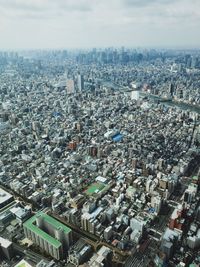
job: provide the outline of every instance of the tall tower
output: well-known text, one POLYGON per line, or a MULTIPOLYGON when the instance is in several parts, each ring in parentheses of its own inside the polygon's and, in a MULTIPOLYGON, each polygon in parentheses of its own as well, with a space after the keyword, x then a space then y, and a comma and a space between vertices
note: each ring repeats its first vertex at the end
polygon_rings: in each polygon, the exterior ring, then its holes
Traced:
POLYGON ((67 93, 69 94, 74 93, 75 90, 74 85, 74 80, 72 79, 68 79, 67 82, 67 93))
POLYGON ((78 89, 80 92, 84 90, 84 80, 83 75, 79 74, 78 77, 78 89))

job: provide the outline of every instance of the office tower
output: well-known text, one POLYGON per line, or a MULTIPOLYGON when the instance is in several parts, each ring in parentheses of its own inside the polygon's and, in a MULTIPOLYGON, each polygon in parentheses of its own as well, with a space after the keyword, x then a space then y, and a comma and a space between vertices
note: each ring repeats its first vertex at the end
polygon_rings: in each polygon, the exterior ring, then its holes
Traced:
POLYGON ((79 266, 84 263, 90 254, 91 254, 92 248, 89 244, 88 244, 82 239, 80 239, 70 248, 69 253, 69 262, 73 264, 73 266, 79 266))
POLYGON ((137 230, 141 232, 143 232, 144 226, 144 221, 142 219, 138 218, 132 218, 130 222, 130 226, 132 229, 133 230, 137 230))
POLYGON ((151 199, 151 205, 153 209, 154 209, 157 214, 159 213, 162 205, 162 200, 160 196, 158 195, 156 196, 152 196, 151 199))
POLYGON ((27 238, 31 240, 36 244, 42 249, 49 254, 54 258, 58 260, 64 258, 68 249, 72 242, 72 232, 70 228, 69 228, 52 217, 42 212, 39 212, 28 220, 23 224, 25 234, 27 238))
POLYGON ((180 240, 181 236, 181 232, 180 231, 172 230, 168 228, 167 228, 164 233, 161 240, 161 247, 160 247, 162 252, 166 255, 168 259, 171 258, 174 253, 174 251, 177 245, 177 241, 180 240))
POLYGON ((74 81, 73 79, 68 79, 67 82, 67 93, 70 94, 74 93, 75 90, 74 81))
POLYGON ((8 240, 1 237, 0 238, 0 260, 5 258, 9 260, 12 258, 13 254, 13 247, 12 242, 11 242, 8 240))
POLYGON ((169 86, 169 93, 170 97, 173 97, 175 93, 175 87, 173 83, 170 83, 169 86))
POLYGON ((200 247, 200 229, 199 229, 196 234, 188 236, 187 240, 187 244, 191 249, 195 249, 200 247))
POLYGON ((104 237, 106 241, 110 240, 110 239, 112 236, 112 226, 107 227, 104 231, 104 237))
POLYGON ((84 80, 83 75, 79 74, 78 77, 78 89, 80 92, 84 90, 84 80))

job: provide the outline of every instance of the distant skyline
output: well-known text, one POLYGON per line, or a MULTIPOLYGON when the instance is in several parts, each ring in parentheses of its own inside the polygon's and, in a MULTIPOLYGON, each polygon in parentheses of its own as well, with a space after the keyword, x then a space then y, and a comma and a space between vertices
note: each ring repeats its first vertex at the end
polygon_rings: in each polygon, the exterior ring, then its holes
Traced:
POLYGON ((135 47, 176 48, 200 48, 200 0, 0 0, 0 49, 52 49, 83 48, 121 46, 135 47))

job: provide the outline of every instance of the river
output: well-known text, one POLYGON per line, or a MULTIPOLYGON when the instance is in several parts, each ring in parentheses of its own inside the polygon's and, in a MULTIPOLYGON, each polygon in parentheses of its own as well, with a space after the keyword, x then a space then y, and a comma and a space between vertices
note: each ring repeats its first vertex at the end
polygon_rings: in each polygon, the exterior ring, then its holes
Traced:
POLYGON ((163 101, 163 99, 161 97, 149 94, 143 93, 141 94, 144 96, 146 96, 150 98, 151 99, 157 100, 160 101, 167 106, 180 108, 182 110, 186 110, 198 113, 199 115, 200 113, 200 106, 188 104, 175 101, 171 100, 173 101, 168 100, 170 101, 163 101))
MULTIPOLYGON (((147 93, 142 92, 141 94, 142 96, 146 96, 150 98, 150 99, 157 100, 161 102, 167 106, 174 107, 178 108, 182 110, 187 110, 191 112, 194 112, 200 114, 200 106, 188 104, 175 101, 163 101, 163 99, 161 97, 147 93)), ((113 82, 108 81, 104 81, 101 83, 105 86, 113 88, 113 89, 123 91, 127 90, 128 89, 124 87, 113 83, 113 82)))

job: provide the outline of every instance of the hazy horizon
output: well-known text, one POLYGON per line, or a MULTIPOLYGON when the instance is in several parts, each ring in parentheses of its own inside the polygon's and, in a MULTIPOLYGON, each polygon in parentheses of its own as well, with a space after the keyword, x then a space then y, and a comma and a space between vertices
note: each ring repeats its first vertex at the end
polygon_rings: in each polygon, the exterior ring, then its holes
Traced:
POLYGON ((0 50, 47 49, 74 49, 100 47, 121 47, 148 48, 191 49, 200 47, 200 0, 194 0, 100 0, 28 0, 0 0, 0 50))

